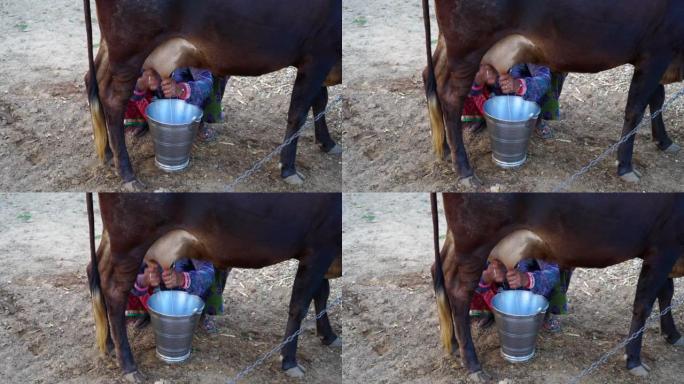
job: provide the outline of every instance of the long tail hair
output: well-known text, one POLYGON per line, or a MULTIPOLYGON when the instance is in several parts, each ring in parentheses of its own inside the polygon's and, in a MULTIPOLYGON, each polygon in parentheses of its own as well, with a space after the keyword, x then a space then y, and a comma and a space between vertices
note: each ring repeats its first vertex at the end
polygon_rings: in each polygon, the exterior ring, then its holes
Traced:
POLYGON ((91 258, 90 291, 96 328, 96 340, 99 350, 104 353, 106 350, 106 342, 108 334, 108 326, 106 306, 104 298, 101 292, 101 287, 98 263, 95 247, 94 219, 93 204, 93 197, 91 192, 86 194, 89 229, 89 235, 91 258))
POLYGON ((93 51, 92 22, 91 17, 90 0, 84 0, 84 8, 87 37, 88 56, 89 64, 89 72, 88 76, 89 92, 88 97, 92 121, 95 145, 97 154, 100 160, 104 160, 106 147, 108 143, 107 131, 104 111, 99 96, 99 88, 97 80, 97 73, 94 60, 93 51))
POLYGON ((427 56, 427 76, 425 86, 426 96, 428 103, 428 107, 430 122, 432 133, 433 148, 438 158, 442 159, 444 155, 444 146, 446 139, 446 133, 441 103, 437 91, 437 85, 434 64, 432 56, 431 33, 431 25, 429 7, 429 0, 422 0, 425 34, 425 40, 427 56))
POLYGON ((444 277, 439 247, 439 226, 438 219, 437 198, 436 193, 432 192, 430 196, 433 225, 433 235, 435 258, 433 280, 438 310, 442 343, 447 353, 451 353, 453 348, 452 341, 454 337, 453 319, 451 307, 448 295, 445 290, 444 281, 444 277))

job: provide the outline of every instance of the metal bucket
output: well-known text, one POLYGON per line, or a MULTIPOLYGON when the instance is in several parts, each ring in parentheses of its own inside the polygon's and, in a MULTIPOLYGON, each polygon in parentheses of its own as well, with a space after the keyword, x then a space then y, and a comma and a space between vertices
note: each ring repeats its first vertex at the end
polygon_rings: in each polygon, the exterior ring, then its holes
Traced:
POLYGON ((494 162, 499 166, 505 168, 511 168, 521 166, 527 160, 527 151, 531 134, 541 111, 540 107, 536 103, 524 100, 521 96, 497 96, 488 100, 484 106, 485 117, 491 141, 494 162))
POLYGON ((155 334, 157 356, 162 360, 168 363, 178 363, 187 360, 191 353, 194 331, 204 307, 204 303, 200 297, 181 291, 161 291, 152 295, 148 301, 151 319, 155 334))
POLYGON ((177 99, 161 99, 153 102, 146 108, 146 113, 153 138, 155 151, 155 163, 160 169, 170 172, 181 171, 188 166, 190 159, 190 152, 203 116, 203 111, 198 107, 177 99))
POLYGON ((544 319, 549 304, 546 298, 528 291, 520 290, 509 290, 497 294, 492 301, 496 323, 500 339, 502 356, 507 360, 514 363, 528 361, 534 357, 537 336, 544 319))

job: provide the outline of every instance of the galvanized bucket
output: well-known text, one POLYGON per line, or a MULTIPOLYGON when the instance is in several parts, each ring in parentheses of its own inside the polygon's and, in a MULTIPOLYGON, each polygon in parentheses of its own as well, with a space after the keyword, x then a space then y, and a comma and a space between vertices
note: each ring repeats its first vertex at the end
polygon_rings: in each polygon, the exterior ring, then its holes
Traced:
POLYGON ((194 331, 204 307, 204 303, 200 297, 181 291, 161 291, 152 295, 148 301, 151 319, 155 334, 157 356, 162 360, 168 363, 178 363, 187 360, 191 353, 194 331))
POLYGON ((514 363, 528 361, 534 357, 537 336, 548 308, 548 300, 544 297, 525 290, 509 290, 497 294, 492 301, 496 323, 500 339, 502 356, 507 360, 514 363))
POLYGON ((485 117, 492 145, 492 158, 497 165, 504 168, 511 168, 520 166, 525 163, 531 134, 542 109, 535 103, 518 96, 497 96, 488 100, 484 106, 485 117))
POLYGON ((153 138, 155 151, 155 163, 160 169, 170 172, 176 172, 184 169, 189 165, 191 148, 203 116, 203 111, 198 107, 177 99, 161 99, 153 102, 147 107, 146 113, 153 138))

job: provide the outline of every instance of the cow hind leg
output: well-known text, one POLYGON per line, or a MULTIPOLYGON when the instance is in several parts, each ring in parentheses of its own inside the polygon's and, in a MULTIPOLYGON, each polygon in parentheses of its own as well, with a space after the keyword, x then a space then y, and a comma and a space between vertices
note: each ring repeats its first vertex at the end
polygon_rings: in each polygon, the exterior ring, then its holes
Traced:
MULTIPOLYGON (((667 251, 663 250, 649 260, 643 262, 638 282, 633 309, 633 315, 629 334, 632 335, 643 327, 652 310, 656 298, 665 284, 667 277, 673 266, 677 258, 678 254, 671 250, 667 251)), ((630 373, 637 376, 647 376, 650 368, 641 362, 641 352, 643 333, 629 342, 626 347, 626 351, 627 361, 626 366, 630 373)))
MULTIPOLYGON (((660 80, 665 72, 670 61, 668 57, 656 57, 638 65, 635 69, 629 92, 623 129, 621 137, 623 138, 639 124, 643 118, 645 109, 647 105, 660 85, 660 80)), ((632 183, 638 182, 640 178, 640 174, 633 169, 632 159, 635 135, 633 135, 618 147, 618 174, 622 180, 632 183)))
POLYGON ((104 95, 103 102, 105 106, 109 143, 113 156, 115 166, 124 184, 124 188, 128 191, 138 191, 144 188, 143 184, 136 178, 125 143, 125 135, 123 123, 125 109, 132 93, 139 73, 139 67, 128 67, 112 77, 112 80, 109 86, 110 88, 104 95))
POLYGON ((335 63, 318 63, 314 64, 308 64, 299 68, 292 94, 290 106, 288 114, 288 121, 286 133, 284 141, 293 140, 281 151, 281 176, 286 183, 294 185, 302 185, 304 181, 304 176, 297 172, 295 164, 298 139, 293 137, 303 126, 306 120, 308 112, 312 107, 314 100, 319 96, 321 87, 329 72, 335 63))
POLYGON ((473 295, 477 286, 484 267, 484 262, 491 249, 491 248, 479 250, 477 254, 467 255, 461 255, 460 260, 469 260, 469 263, 458 263, 456 272, 445 276, 445 281, 452 309, 452 316, 454 320, 456 335, 460 349, 460 353, 462 364, 470 373, 471 380, 478 382, 489 382, 492 378, 483 371, 477 356, 471 334, 469 310, 473 295))
MULTIPOLYGON (((684 346, 684 340, 681 336, 676 327, 671 309, 667 314, 663 315, 660 319, 661 328, 661 332, 669 344, 679 346, 684 346)), ((662 311, 671 305, 674 289, 673 278, 668 278, 658 294, 659 309, 662 311)))
POLYGON ((465 100, 471 89, 473 81, 478 70, 482 54, 478 53, 469 56, 458 61, 450 72, 447 80, 441 91, 439 92, 445 117, 447 142, 450 148, 453 167, 458 175, 458 181, 461 186, 468 188, 475 188, 481 185, 470 164, 463 139, 463 135, 461 118, 465 100))
MULTIPOLYGON (((331 326, 327 312, 321 318, 316 320, 317 335, 321 338, 322 343, 327 346, 336 347, 342 347, 342 341, 334 332, 331 326)), ((319 314, 327 308, 327 303, 329 298, 330 288, 328 279, 324 279, 319 288, 314 295, 315 313, 319 314)))
MULTIPOLYGON (((659 116, 652 120, 651 124, 652 128, 652 133, 653 139, 656 143, 657 147, 664 152, 673 154, 678 152, 682 149, 678 144, 674 143, 667 134, 665 125, 663 120, 662 113, 659 116)), ((661 83, 654 93, 649 103, 651 116, 656 112, 662 109, 665 98, 665 88, 661 83)))
MULTIPOLYGON (((297 363, 296 354, 298 340, 297 336, 292 336, 300 330, 301 324, 307 314, 309 306, 315 293, 318 292, 324 278, 329 263, 318 262, 326 258, 323 254, 322 257, 316 257, 315 263, 305 263, 302 259, 295 278, 290 302, 288 318, 284 339, 286 340, 291 339, 283 348, 281 352, 282 360, 282 368, 287 375, 293 377, 303 377, 304 373, 304 368, 297 363)), ((330 257, 331 262, 334 257, 330 257)))
MULTIPOLYGON (((342 152, 342 148, 338 145, 335 142, 331 137, 326 122, 326 116, 322 115, 319 120, 315 121, 315 136, 316 140, 320 145, 322 151, 331 155, 340 155, 342 152)), ((326 111, 328 103, 328 92, 327 87, 323 86, 314 101, 312 107, 314 118, 326 111)))

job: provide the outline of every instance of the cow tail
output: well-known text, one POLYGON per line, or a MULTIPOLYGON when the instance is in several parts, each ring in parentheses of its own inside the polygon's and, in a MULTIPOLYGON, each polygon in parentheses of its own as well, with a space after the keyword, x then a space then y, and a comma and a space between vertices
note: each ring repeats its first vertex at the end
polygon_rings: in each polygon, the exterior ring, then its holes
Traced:
POLYGON ((427 77, 425 85, 426 94, 428 105, 429 116, 432 133, 433 149, 437 155, 438 159, 442 159, 444 155, 444 146, 446 138, 445 126, 441 104, 437 91, 437 87, 434 64, 432 56, 431 31, 429 5, 429 0, 422 0, 425 32, 425 38, 427 57, 427 77))
POLYGON ((94 217, 93 206, 93 198, 92 193, 86 193, 89 228, 89 235, 91 259, 90 291, 96 328, 96 341, 98 347, 103 354, 106 350, 106 342, 108 335, 107 313, 104 298, 101 292, 100 276, 99 271, 99 266, 95 249, 94 217))
POLYGON ((104 160, 106 147, 108 143, 107 132, 104 111, 99 96, 99 88, 97 80, 97 73, 94 60, 93 51, 92 25, 90 5, 90 0, 84 0, 85 23, 86 25, 89 68, 88 80, 89 86, 89 94, 88 96, 92 122, 96 151, 100 160, 104 160))
POLYGON ((452 342, 454 335, 453 321, 451 307, 449 299, 445 289, 444 280, 444 276, 442 268, 442 262, 439 247, 439 230, 438 217, 437 198, 436 193, 432 192, 430 196, 433 225, 433 235, 435 255, 434 271, 433 276, 434 288, 436 296, 440 326, 441 336, 442 343, 447 353, 451 354, 453 346, 452 342))

